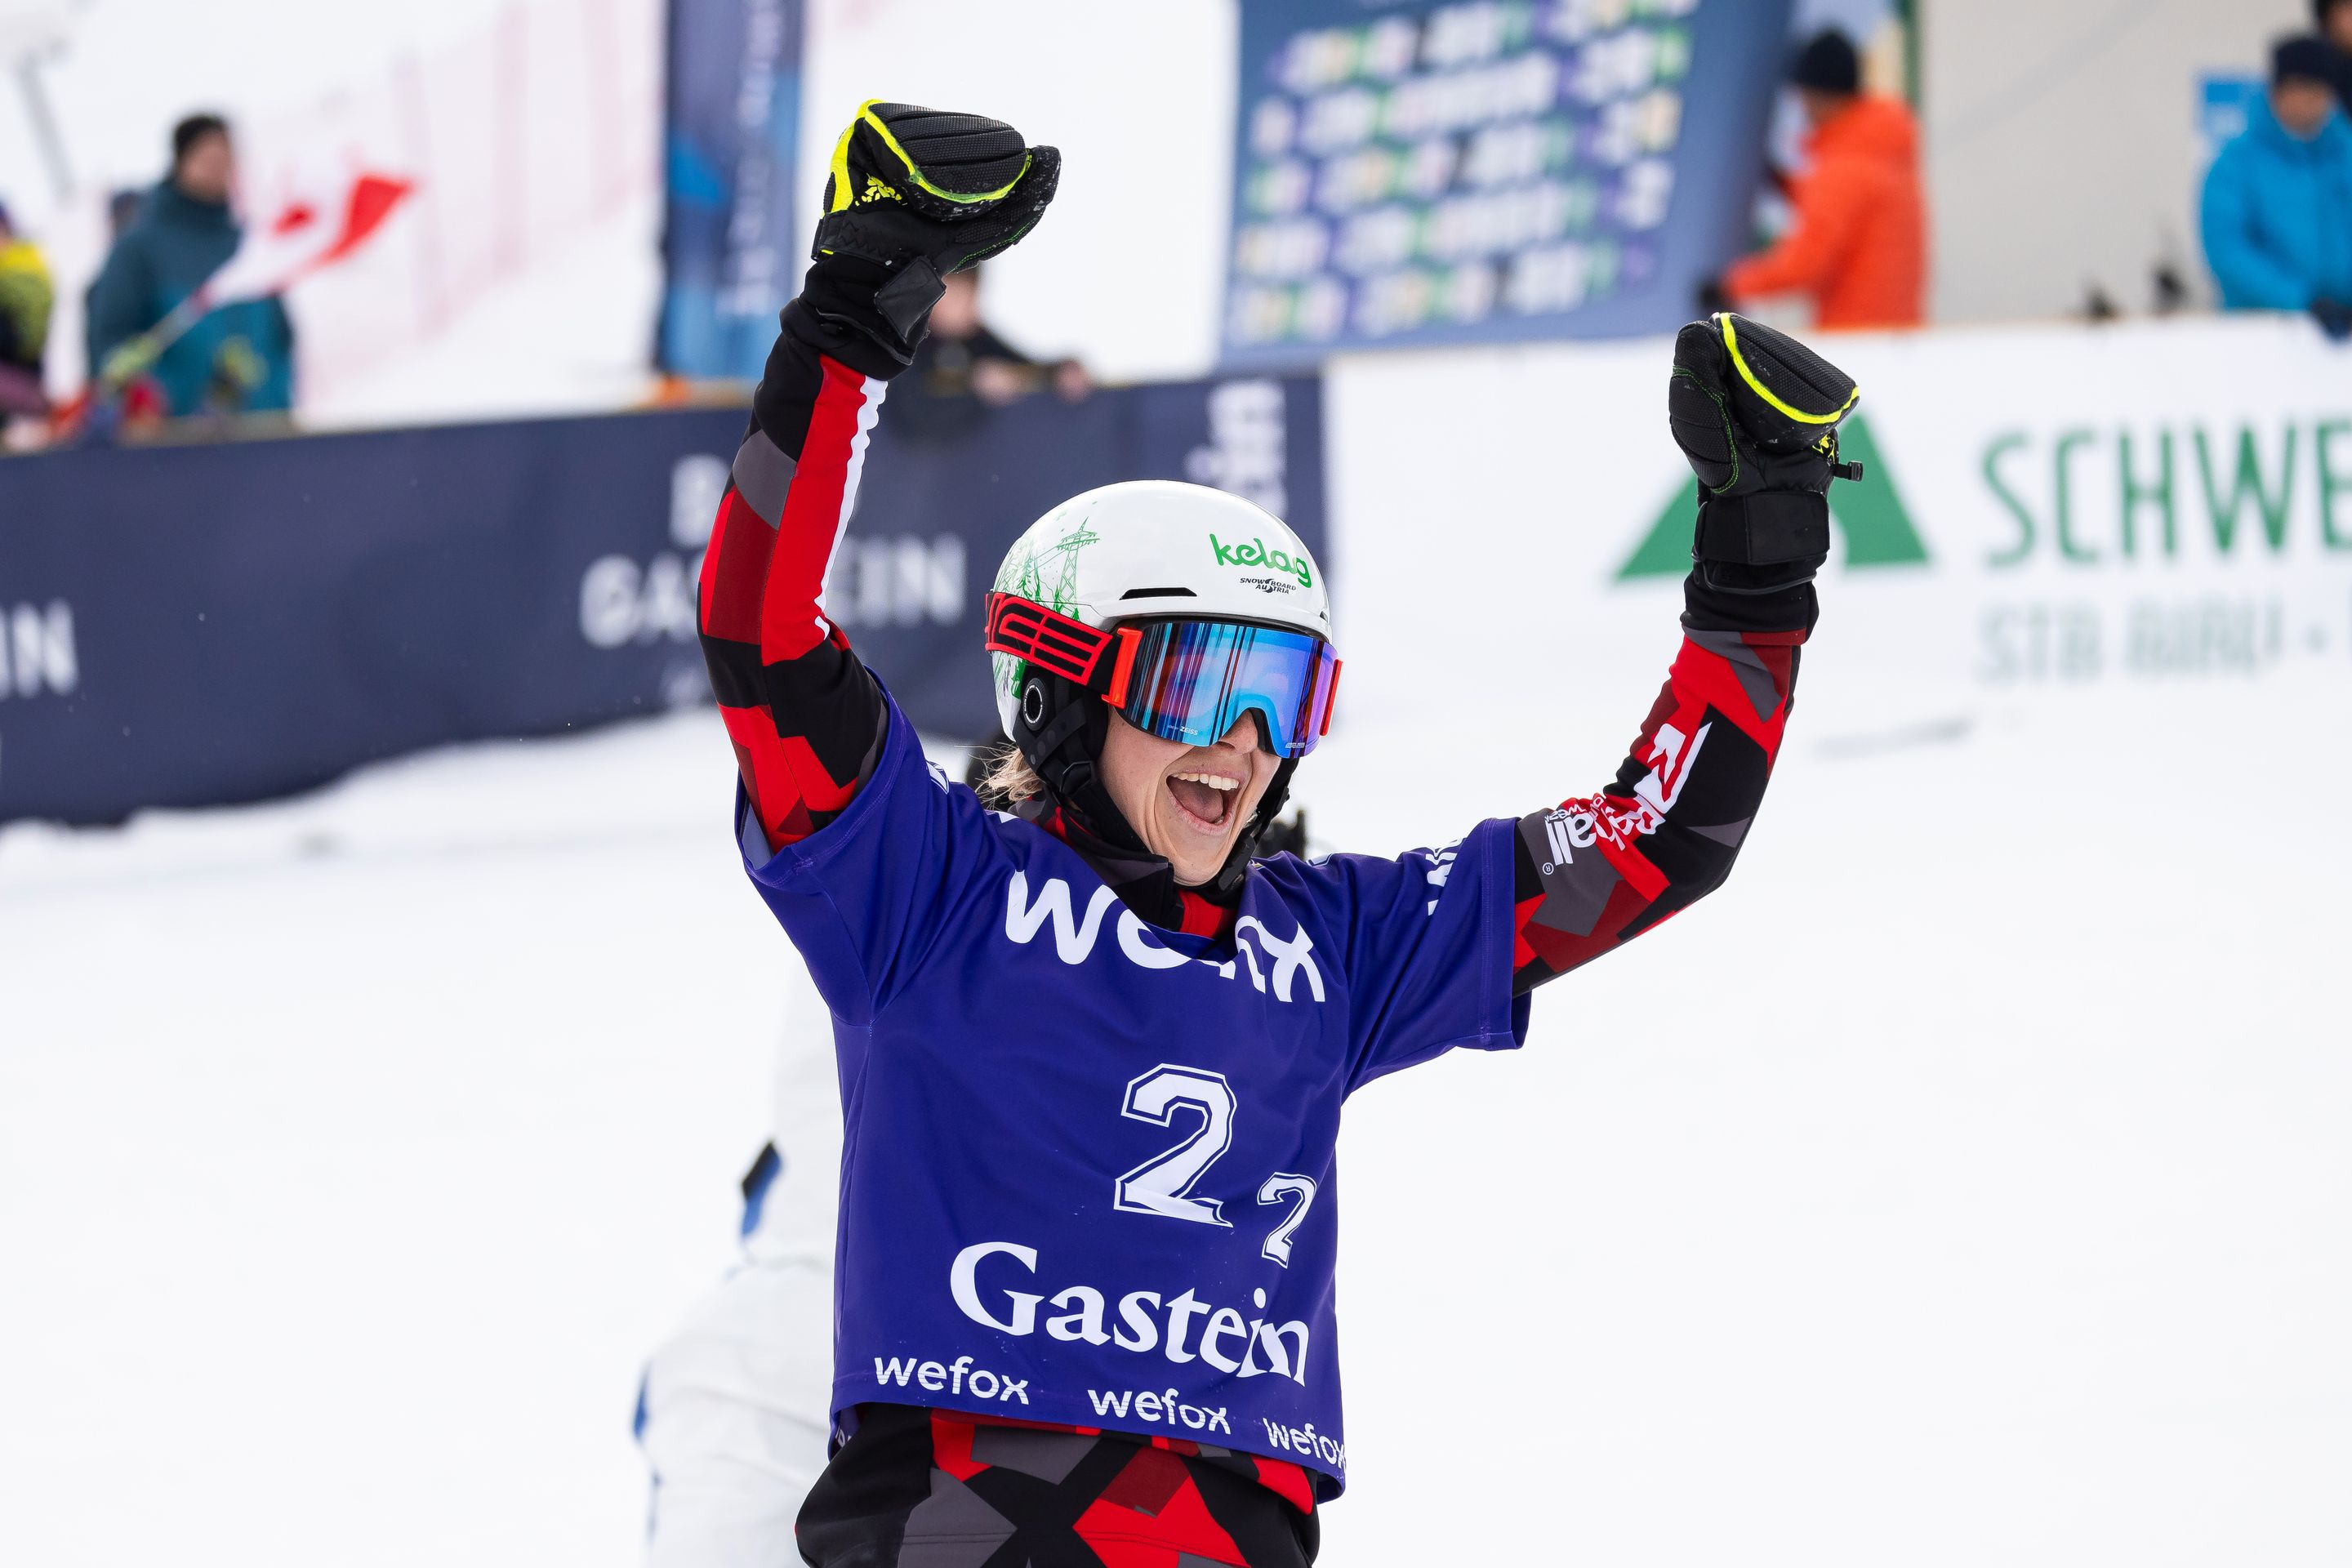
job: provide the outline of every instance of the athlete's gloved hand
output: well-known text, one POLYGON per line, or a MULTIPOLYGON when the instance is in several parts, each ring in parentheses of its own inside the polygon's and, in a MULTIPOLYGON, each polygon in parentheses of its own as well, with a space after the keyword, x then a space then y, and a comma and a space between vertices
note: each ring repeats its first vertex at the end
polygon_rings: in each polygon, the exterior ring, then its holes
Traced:
POLYGON ((1839 461, 1835 428, 1859 400, 1853 381, 1791 337, 1733 313, 1721 312, 1685 327, 1678 335, 1669 394, 1670 428, 1700 481, 1701 492, 1694 555, 1700 581, 1721 593, 1771 593, 1808 581, 1825 561, 1830 541, 1826 491, 1834 478, 1860 479, 1861 467, 1839 461))
POLYGON ((1052 146, 1025 147, 1017 131, 997 120, 869 100, 835 146, 803 298, 823 316, 865 333, 903 365, 923 335, 929 313, 944 289, 943 279, 1012 247, 1034 226, 1055 192, 1061 154, 1052 146))

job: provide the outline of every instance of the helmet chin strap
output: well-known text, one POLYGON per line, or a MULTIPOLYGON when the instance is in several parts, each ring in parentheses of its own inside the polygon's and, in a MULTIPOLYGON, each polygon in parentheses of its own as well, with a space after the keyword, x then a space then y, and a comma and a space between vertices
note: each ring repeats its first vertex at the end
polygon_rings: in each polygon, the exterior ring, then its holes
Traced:
POLYGON ((1087 830, 1118 848, 1144 853, 1144 846, 1111 799, 1099 776, 1099 759, 1108 735, 1110 710, 1092 694, 1070 680, 1032 668, 1026 675, 1011 737, 1057 805, 1075 815, 1087 830))
MULTIPOLYGON (((1150 854, 1138 833, 1113 801, 1100 775, 1099 761, 1108 732, 1110 708, 1074 681, 1032 668, 1025 678, 1011 738, 1056 804, 1076 816, 1085 828, 1118 848, 1150 854)), ((1217 874, 1202 887, 1222 902, 1231 898, 1240 885, 1265 829, 1282 811, 1298 760, 1285 758, 1217 874)))
POLYGON ((1212 885, 1221 896, 1229 896, 1239 887, 1266 827, 1281 814, 1298 760, 1294 758, 1281 761, 1249 824, 1244 827, 1212 885))

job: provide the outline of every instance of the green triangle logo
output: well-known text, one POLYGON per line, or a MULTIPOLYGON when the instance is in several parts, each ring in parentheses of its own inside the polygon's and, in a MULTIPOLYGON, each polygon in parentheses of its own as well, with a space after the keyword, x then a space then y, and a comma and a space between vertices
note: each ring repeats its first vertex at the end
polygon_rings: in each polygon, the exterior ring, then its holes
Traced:
MULTIPOLYGON (((1866 477, 1860 482, 1836 484, 1831 493, 1832 521, 1844 535, 1846 566, 1856 569, 1924 563, 1930 558, 1864 418, 1857 414, 1839 428, 1841 456, 1863 463, 1866 477)), ((1618 581, 1657 576, 1681 577, 1690 569, 1692 528, 1697 504, 1697 481, 1693 477, 1669 500, 1615 576, 1618 581)))

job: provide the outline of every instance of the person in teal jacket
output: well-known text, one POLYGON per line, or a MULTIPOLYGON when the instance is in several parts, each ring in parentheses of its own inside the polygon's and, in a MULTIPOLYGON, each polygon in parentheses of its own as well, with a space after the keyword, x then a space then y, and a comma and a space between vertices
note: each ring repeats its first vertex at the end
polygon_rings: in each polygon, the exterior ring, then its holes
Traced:
MULTIPOLYGON (((140 338, 157 325, 236 252, 243 233, 230 205, 236 165, 228 127, 218 116, 199 113, 181 121, 173 133, 173 170, 148 195, 140 214, 116 242, 87 295, 86 331, 90 375, 132 367, 115 356, 140 338)), ((170 416, 184 416, 208 411, 257 412, 289 410, 293 399, 293 331, 281 302, 270 299, 234 303, 211 311, 142 369, 170 416)))
POLYGON ((2247 129, 2221 151, 2205 178, 2200 223, 2207 261, 2217 280, 2225 310, 2308 310, 2337 340, 2352 332, 2352 125, 2334 105, 2327 47, 2317 37, 2294 37, 2274 47, 2269 100, 2250 105, 2247 129))

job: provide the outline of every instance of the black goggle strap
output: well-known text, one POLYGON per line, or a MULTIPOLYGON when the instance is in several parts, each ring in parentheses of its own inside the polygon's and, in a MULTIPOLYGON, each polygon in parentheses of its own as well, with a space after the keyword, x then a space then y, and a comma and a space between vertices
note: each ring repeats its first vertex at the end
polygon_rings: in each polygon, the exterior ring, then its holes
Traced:
POLYGON ((992 591, 985 600, 986 649, 1018 658, 1073 682, 1115 707, 1123 705, 1141 633, 1132 627, 1097 628, 1013 595, 992 591))

